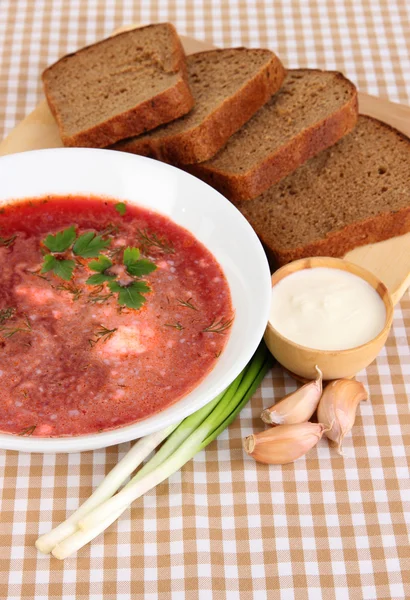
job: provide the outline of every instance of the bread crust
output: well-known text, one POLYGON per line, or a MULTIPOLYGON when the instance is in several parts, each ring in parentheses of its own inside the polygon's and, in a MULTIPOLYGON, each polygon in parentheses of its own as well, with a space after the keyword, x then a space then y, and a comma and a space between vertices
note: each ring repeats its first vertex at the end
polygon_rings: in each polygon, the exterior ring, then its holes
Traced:
POLYGON ((393 213, 384 213, 372 218, 346 225, 343 229, 333 232, 324 238, 310 243, 302 247, 286 250, 287 249, 272 248, 265 239, 263 233, 256 232, 267 252, 272 263, 279 267, 298 259, 315 256, 343 257, 350 251, 360 246, 379 242, 408 233, 410 229, 410 206, 393 213))
MULTIPOLYGON (((53 95, 48 76, 51 71, 56 65, 68 60, 72 57, 87 50, 90 46, 85 47, 76 52, 67 55, 43 71, 42 78, 46 99, 59 128, 61 138, 65 146, 98 147, 106 147, 131 134, 138 135, 184 115, 194 106, 194 100, 188 83, 185 60, 185 53, 175 28, 172 24, 166 24, 173 33, 172 39, 173 45, 170 60, 170 71, 176 73, 180 71, 181 75, 180 80, 173 86, 153 97, 120 114, 116 115, 102 123, 98 123, 87 129, 70 136, 66 131, 58 105, 54 102, 53 95)), ((110 39, 130 35, 134 30, 120 33, 110 39)), ((154 28, 159 24, 152 24, 138 30, 154 28)), ((91 46, 103 45, 107 40, 104 39, 91 46)))
MULTIPOLYGON (((335 76, 351 89, 351 96, 348 101, 335 112, 320 122, 302 131, 276 151, 267 156, 257 165, 246 172, 236 174, 223 172, 209 164, 198 164, 186 169, 192 174, 198 177, 219 191, 233 202, 250 200, 255 198, 271 186, 279 181, 309 159, 325 149, 333 145, 341 138, 352 130, 356 123, 358 112, 358 102, 357 91, 355 85, 338 72, 334 72, 335 76)), ((303 69, 307 71, 321 72, 316 69, 303 69)))
MULTIPOLYGON (((393 211, 377 214, 376 216, 350 223, 338 230, 330 232, 324 237, 301 246, 297 246, 293 248, 281 248, 273 246, 272 241, 268 240, 266 233, 254 225, 246 213, 246 201, 244 205, 244 216, 248 219, 264 246, 271 264, 276 268, 298 259, 314 256, 320 256, 343 257, 350 251, 357 247, 383 241, 410 232, 410 180, 409 183, 409 206, 393 211)), ((408 158, 410 162, 410 138, 398 130, 379 120, 369 116, 360 115, 361 120, 366 119, 382 125, 385 129, 390 131, 402 141, 406 142, 408 158)), ((236 206, 241 211, 241 204, 236 206)))
MULTIPOLYGON (((284 67, 277 56, 273 52, 271 60, 251 79, 231 97, 227 98, 200 124, 189 130, 156 139, 152 138, 142 139, 134 138, 120 142, 114 146, 114 149, 147 156, 154 158, 176 165, 184 165, 201 162, 211 158, 244 123, 248 121, 259 108, 268 101, 271 97, 281 86, 286 74, 284 67)), ((224 49, 220 49, 197 53, 202 55, 223 53, 224 49)))

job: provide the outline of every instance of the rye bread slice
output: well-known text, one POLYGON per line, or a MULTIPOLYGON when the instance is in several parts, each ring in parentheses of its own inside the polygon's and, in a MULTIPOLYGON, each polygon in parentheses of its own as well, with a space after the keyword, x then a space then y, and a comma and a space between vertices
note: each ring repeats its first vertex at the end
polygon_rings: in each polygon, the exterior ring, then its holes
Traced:
POLYGON ((146 134, 116 143, 114 148, 120 150, 152 157, 175 164, 189 164, 205 160, 213 156, 240 127, 278 90, 284 79, 285 71, 280 61, 272 51, 259 49, 234 48, 201 52, 187 57, 187 67, 189 84, 195 99, 195 105, 191 112, 179 119, 146 134))
POLYGON ((138 134, 181 116, 192 108, 194 101, 187 82, 184 51, 175 28, 170 23, 161 23, 121 33, 66 56, 45 70, 42 76, 46 98, 58 125, 63 143, 67 146, 105 147, 127 136, 138 134))
POLYGON ((251 224, 276 263, 281 265, 300 258, 314 256, 326 256, 341 257, 357 246, 378 242, 410 231, 410 139, 400 132, 373 118, 361 115, 354 130, 332 147, 322 152, 253 200, 236 203, 237 207, 251 224))
POLYGON ((299 69, 289 71, 281 89, 232 137, 221 151, 208 161, 192 167, 188 170, 214 187, 230 199, 236 201, 246 200, 254 198, 316 154, 335 143, 353 128, 357 119, 357 94, 355 86, 340 73, 320 70, 299 69))

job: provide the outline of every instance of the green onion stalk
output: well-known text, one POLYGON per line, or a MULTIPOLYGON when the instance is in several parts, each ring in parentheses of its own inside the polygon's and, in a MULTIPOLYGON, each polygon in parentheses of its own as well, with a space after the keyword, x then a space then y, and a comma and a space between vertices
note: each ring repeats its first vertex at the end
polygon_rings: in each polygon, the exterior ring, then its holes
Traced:
POLYGON ((174 425, 139 440, 83 505, 63 523, 37 540, 36 545, 39 550, 47 553, 51 551, 56 558, 63 559, 71 555, 92 540, 110 525, 137 499, 173 474, 216 438, 220 433, 230 425, 255 392, 274 361, 262 341, 249 363, 226 389, 209 403, 185 419, 178 425, 174 425), (115 493, 123 482, 154 448, 164 440, 166 440, 156 453, 116 495, 115 493))

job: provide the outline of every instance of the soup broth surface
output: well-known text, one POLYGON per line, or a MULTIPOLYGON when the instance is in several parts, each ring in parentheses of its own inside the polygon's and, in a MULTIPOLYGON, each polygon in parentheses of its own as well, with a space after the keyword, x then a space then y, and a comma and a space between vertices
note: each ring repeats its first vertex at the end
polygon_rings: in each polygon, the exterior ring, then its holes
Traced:
POLYGON ((228 340, 233 313, 228 284, 216 259, 193 235, 164 216, 130 204, 91 197, 47 197, 4 206, 0 213, 0 431, 13 434, 49 437, 96 433, 136 422, 162 410, 192 391, 214 366, 228 340))

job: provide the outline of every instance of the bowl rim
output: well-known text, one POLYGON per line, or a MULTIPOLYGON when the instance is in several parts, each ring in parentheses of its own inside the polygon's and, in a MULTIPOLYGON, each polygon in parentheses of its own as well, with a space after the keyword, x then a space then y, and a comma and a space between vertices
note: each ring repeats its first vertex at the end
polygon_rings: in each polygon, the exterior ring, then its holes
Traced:
MULTIPOLYGON (((16 161, 30 161, 32 156, 37 160, 60 154, 63 163, 68 154, 76 155, 79 163, 97 154, 121 163, 131 163, 137 171, 149 166, 150 171, 155 170, 158 174, 158 178, 163 180, 167 177, 167 173, 180 182, 190 180, 194 191, 200 188, 206 196, 203 202, 212 195, 213 205, 220 202, 226 213, 226 217, 236 217, 231 220, 237 223, 238 234, 247 232, 248 247, 252 250, 252 257, 258 261, 258 281, 260 281, 260 309, 248 332, 245 343, 240 345, 243 349, 238 357, 226 367, 224 376, 218 376, 217 381, 209 385, 209 392, 204 400, 205 393, 201 392, 201 400, 193 401, 190 411, 179 403, 196 390, 197 386, 190 393, 166 408, 162 412, 172 409, 172 416, 164 414, 159 424, 152 424, 149 420, 160 416, 161 412, 142 420, 98 433, 90 433, 74 436, 44 437, 25 437, 0 431, 0 448, 9 450, 36 453, 68 453, 94 450, 135 440, 182 420, 209 402, 230 384, 250 360, 262 339, 267 324, 270 306, 271 276, 267 258, 261 243, 250 224, 229 200, 209 185, 185 171, 154 159, 108 149, 78 148, 52 148, 35 150, 0 157, 0 164, 2 168, 16 161), (146 428, 141 426, 147 422, 146 428)), ((145 196, 141 196, 141 205, 166 216, 189 231, 210 250, 220 264, 225 275, 232 294, 232 284, 221 255, 208 246, 195 229, 179 222, 178 215, 161 208, 150 207, 145 196)), ((56 189, 55 196, 88 193, 101 197, 105 194, 92 189, 94 184, 90 183, 89 190, 74 189, 66 192, 56 189)), ((30 194, 15 193, 11 190, 10 194, 0 199, 1 203, 13 202, 14 200, 30 198, 30 194)), ((123 192, 107 193, 110 198, 118 199, 123 197, 123 192)), ((202 385, 213 371, 212 369, 197 385, 202 385)), ((34 193, 31 197, 39 197, 45 194, 34 193)), ((139 203, 133 198, 132 202, 139 203)))
POLYGON ((284 336, 271 324, 269 315, 267 327, 280 340, 301 351, 320 354, 326 356, 346 356, 352 353, 355 353, 379 341, 388 334, 392 324, 394 311, 394 304, 390 293, 387 287, 379 278, 366 268, 355 264, 342 258, 323 256, 317 257, 307 257, 293 261, 281 267, 273 273, 271 278, 272 284, 272 288, 283 279, 293 273, 311 268, 332 268, 349 272, 359 277, 369 283, 378 294, 382 300, 386 308, 386 319, 383 327, 377 335, 363 344, 342 350, 323 350, 301 345, 284 336), (347 265, 354 267, 355 273, 341 267, 347 265), (367 278, 374 279, 377 283, 377 287, 373 286, 367 278), (292 271, 288 272, 292 267, 292 271))

